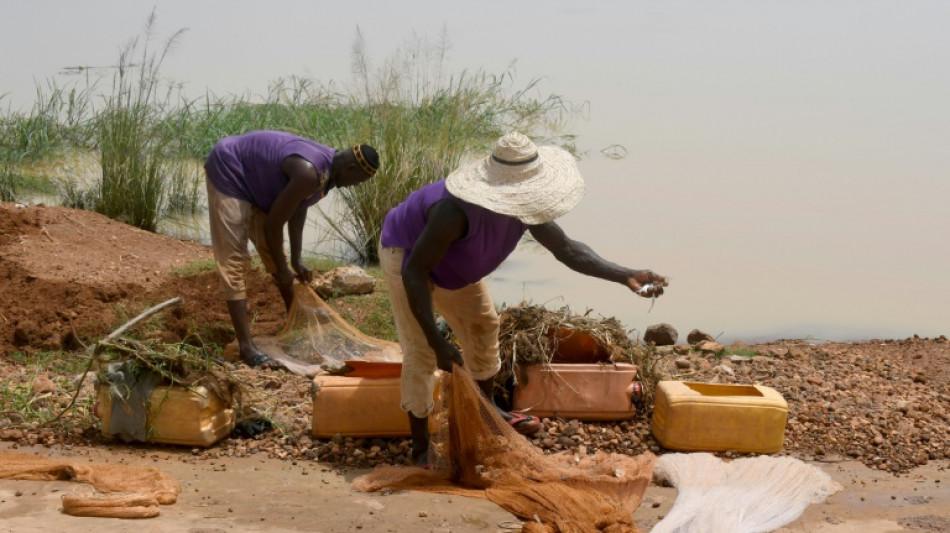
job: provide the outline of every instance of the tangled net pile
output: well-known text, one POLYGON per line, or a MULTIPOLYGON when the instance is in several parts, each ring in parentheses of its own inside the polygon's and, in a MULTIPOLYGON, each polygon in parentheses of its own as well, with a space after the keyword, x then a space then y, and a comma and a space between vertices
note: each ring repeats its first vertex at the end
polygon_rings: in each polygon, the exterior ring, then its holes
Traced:
POLYGON ((156 468, 102 464, 86 464, 36 455, 0 452, 0 478, 5 479, 44 481, 74 481, 90 485, 100 493, 87 496, 75 495, 63 495, 63 511, 74 516, 128 518, 147 518, 159 515, 159 505, 168 505, 176 502, 180 487, 175 480, 156 468))
POLYGON ((367 336, 348 323, 307 285, 297 283, 295 287, 294 299, 285 325, 277 335, 272 337, 256 337, 255 342, 263 352, 282 363, 292 372, 307 376, 344 373, 347 369, 344 362, 351 360, 385 362, 398 362, 402 360, 401 349, 397 343, 367 336))
POLYGON ((494 407, 483 395, 467 371, 456 366, 455 372, 441 378, 438 400, 433 415, 440 429, 433 437, 429 453, 429 465, 439 465, 431 470, 410 467, 384 466, 354 480, 353 487, 361 491, 399 490, 420 490, 487 498, 525 521, 522 531, 527 533, 637 533, 632 517, 652 477, 655 456, 648 453, 635 457, 625 455, 599 453, 586 457, 567 454, 546 455, 505 422, 494 407))

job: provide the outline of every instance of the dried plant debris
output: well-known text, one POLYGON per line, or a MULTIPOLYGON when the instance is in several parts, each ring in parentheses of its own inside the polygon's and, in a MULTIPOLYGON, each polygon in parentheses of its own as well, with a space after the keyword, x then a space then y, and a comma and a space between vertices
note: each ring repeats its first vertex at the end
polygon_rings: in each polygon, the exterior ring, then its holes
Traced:
MULTIPOLYGON (((227 405, 240 404, 243 388, 241 382, 230 372, 203 349, 185 343, 171 344, 150 344, 127 338, 120 337, 112 341, 99 343, 97 354, 101 361, 121 364, 131 372, 151 371, 159 375, 163 385, 175 385, 189 388, 203 386, 215 394, 227 405)), ((97 378, 100 383, 109 383, 108 369, 110 365, 101 364, 97 378)))
POLYGON ((499 391, 503 397, 510 393, 510 388, 524 379, 524 367, 530 365, 549 365, 553 362, 558 362, 559 344, 565 341, 573 333, 582 333, 590 337, 603 357, 603 361, 630 363, 639 367, 644 400, 651 401, 656 379, 653 370, 656 358, 653 348, 631 338, 628 331, 615 317, 591 317, 591 309, 582 314, 576 314, 567 306, 554 310, 523 302, 516 306, 504 308, 500 312, 500 325, 499 340, 502 365, 497 380, 499 386, 507 390, 499 391))

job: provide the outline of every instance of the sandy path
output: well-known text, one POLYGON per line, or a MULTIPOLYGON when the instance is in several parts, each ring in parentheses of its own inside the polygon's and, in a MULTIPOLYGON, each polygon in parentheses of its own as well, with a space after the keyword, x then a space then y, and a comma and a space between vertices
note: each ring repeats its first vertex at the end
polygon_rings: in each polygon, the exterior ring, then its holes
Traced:
MULTIPOLYGON (((90 461, 157 466, 177 478, 183 487, 177 504, 162 507, 159 518, 128 520, 71 517, 60 512, 60 496, 83 489, 74 483, 0 480, 0 532, 27 533, 57 531, 101 533, 124 532, 216 533, 244 531, 343 533, 348 532, 431 532, 435 533, 502 532, 514 517, 489 501, 412 492, 384 495, 358 493, 350 489, 349 482, 363 471, 340 472, 325 464, 306 461, 292 462, 252 457, 223 459, 216 461, 196 461, 186 449, 179 452, 141 448, 18 448, 20 452, 75 458, 79 461, 90 461)), ((826 503, 809 507, 800 519, 779 531, 787 533, 885 533, 903 531, 950 531, 950 462, 932 462, 900 477, 870 469, 857 462, 846 462, 818 464, 846 489, 830 498, 826 503)), ((651 485, 634 519, 647 532, 670 508, 676 496, 675 489, 651 485)), ((0 449, 11 450, 11 444, 3 442, 0 449)))

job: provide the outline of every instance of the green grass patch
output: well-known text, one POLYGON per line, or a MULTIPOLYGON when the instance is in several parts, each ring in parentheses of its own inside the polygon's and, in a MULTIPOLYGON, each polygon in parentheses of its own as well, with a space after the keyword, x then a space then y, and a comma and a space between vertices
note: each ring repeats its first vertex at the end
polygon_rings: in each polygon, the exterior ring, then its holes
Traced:
POLYGON ((326 302, 339 313, 342 318, 365 334, 375 338, 397 342, 398 338, 392 313, 391 302, 388 289, 383 278, 382 270, 378 267, 363 268, 367 273, 376 279, 376 287, 372 293, 363 295, 348 295, 330 299, 326 302))
MULTIPOLYGON (((71 353, 54 351, 25 354, 21 352, 13 352, 7 355, 7 359, 15 364, 9 370, 5 380, 0 385, 0 413, 14 426, 34 427, 52 420, 64 410, 76 393, 74 379, 88 367, 89 360, 71 353), (53 391, 33 391, 33 384, 36 379, 48 378, 55 386, 53 391)), ((93 423, 92 410, 94 399, 89 395, 80 394, 72 408, 60 418, 58 424, 63 428, 87 427, 93 423)))
POLYGON ((61 374, 75 374, 84 370, 88 364, 88 359, 69 352, 53 351, 38 352, 27 354, 17 351, 7 354, 8 359, 34 372, 45 371, 49 371, 61 374))
POLYGON ((755 349, 740 343, 723 347, 722 349, 714 354, 717 359, 721 359, 728 356, 754 357, 760 354, 755 349))
POLYGON ((754 357, 760 354, 755 349, 747 346, 729 346, 723 351, 729 355, 736 355, 744 357, 754 357))
POLYGON ((305 265, 314 271, 325 272, 339 267, 346 266, 346 263, 333 259, 317 257, 304 257, 302 259, 305 265))
POLYGON ((8 177, 10 185, 16 192, 19 199, 24 199, 28 196, 43 195, 54 195, 59 192, 59 188, 54 180, 47 177, 28 175, 16 172, 12 172, 8 177))
POLYGON ((183 266, 174 268, 169 270, 169 274, 182 277, 189 277, 208 272, 217 270, 217 262, 212 258, 210 259, 202 259, 189 262, 183 266))

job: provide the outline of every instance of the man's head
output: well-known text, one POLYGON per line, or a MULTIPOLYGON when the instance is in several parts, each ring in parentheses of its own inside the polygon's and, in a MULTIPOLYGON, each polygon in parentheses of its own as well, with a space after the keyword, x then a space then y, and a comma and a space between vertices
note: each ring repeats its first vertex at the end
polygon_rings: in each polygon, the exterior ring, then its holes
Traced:
POLYGON ((360 184, 374 176, 379 167, 379 155, 373 147, 366 144, 360 144, 344 150, 339 153, 339 161, 333 164, 332 177, 334 184, 338 187, 348 187, 360 184))
POLYGON ((501 137, 497 142, 490 156, 458 168, 446 178, 446 188, 454 196, 467 202, 481 206, 494 212, 510 216, 530 225, 547 223, 565 214, 578 204, 584 193, 584 182, 573 155, 561 148, 553 146, 538 147, 526 136, 515 131, 501 137))

